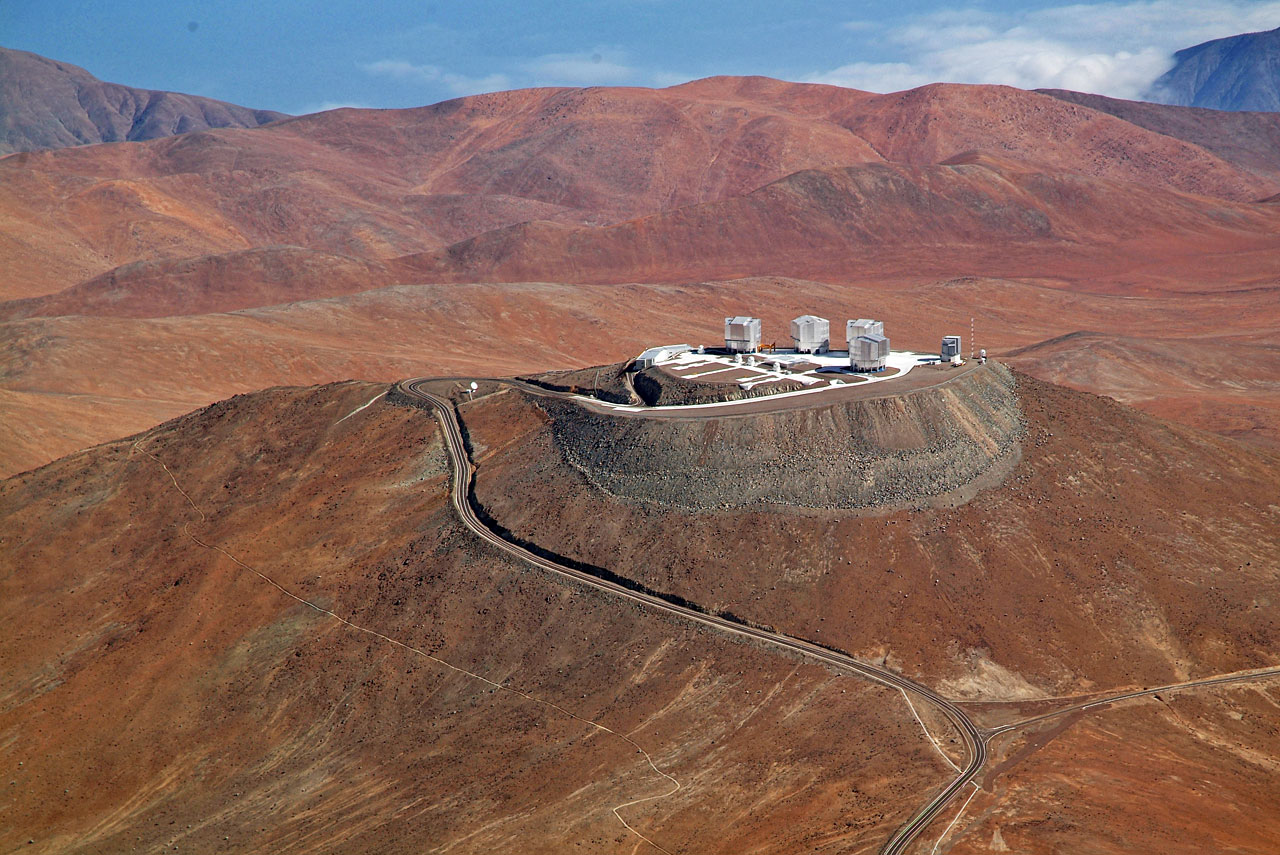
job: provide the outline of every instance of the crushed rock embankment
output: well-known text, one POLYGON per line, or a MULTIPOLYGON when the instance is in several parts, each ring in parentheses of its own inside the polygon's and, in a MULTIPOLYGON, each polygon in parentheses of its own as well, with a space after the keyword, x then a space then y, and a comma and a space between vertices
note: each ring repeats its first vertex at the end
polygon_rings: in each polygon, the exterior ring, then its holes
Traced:
POLYGON ((942 384, 894 396, 850 401, 827 406, 750 415, 688 420, 625 418, 593 413, 569 402, 547 399, 538 402, 550 417, 554 440, 565 459, 599 488, 617 497, 692 509, 739 508, 762 504, 844 509, 910 506, 947 501, 966 501, 979 489, 1000 483, 1019 457, 1023 423, 1012 373, 995 363, 942 384))

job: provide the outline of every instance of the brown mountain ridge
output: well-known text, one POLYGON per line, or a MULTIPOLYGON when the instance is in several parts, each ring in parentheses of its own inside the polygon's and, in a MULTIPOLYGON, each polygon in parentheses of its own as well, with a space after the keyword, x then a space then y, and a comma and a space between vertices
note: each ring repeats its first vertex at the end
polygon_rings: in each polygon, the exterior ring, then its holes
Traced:
MULTIPOLYGON (((521 371, 620 361, 659 339, 717 339, 717 313, 886 313, 901 344, 931 351, 943 317, 953 332, 979 316, 983 343, 995 353, 1083 329, 1136 338, 1222 350, 1181 319, 1190 308, 1216 318, 1245 354, 1274 340, 1277 207, 1255 202, 1280 190, 1270 148, 1274 117, 1241 113, 1219 128, 1213 111, 1152 107, 1125 113, 1114 103, 1084 104, 1003 87, 939 85, 888 95, 757 78, 713 78, 667 89, 542 89, 477 96, 410 110, 339 110, 248 129, 218 129, 155 140, 16 154, 0 159, 0 255, 6 266, 0 339, 8 358, 0 389, 11 472, 238 391, 281 383, 316 383, 354 376, 388 379, 437 367, 465 368, 477 341, 487 341, 486 364, 521 371), (584 283, 640 286, 610 299, 584 283), (764 283, 780 279, 799 292, 775 295, 764 283), (554 308, 525 286, 529 283, 560 300, 554 308), (904 296, 926 292, 930 315, 904 296), (520 312, 529 312, 528 329, 510 330, 520 312), (511 288, 455 288, 480 280, 511 288), (72 395, 94 401, 92 416, 72 395)), ((1128 399, 1152 410, 1268 442, 1273 391, 1253 386, 1247 402, 1225 377, 1212 387, 1223 408, 1192 406, 1181 384, 1128 399)), ((1094 387, 1128 397, 1122 385, 1094 387)))
POLYGON ((23 51, 0 47, 0 155, 14 152, 111 142, 146 140, 221 127, 252 128, 288 117, 282 112, 251 109, 208 98, 172 92, 139 89, 101 81, 82 68, 23 51))
MULTIPOLYGON (((347 383, 313 389, 277 389, 236 398, 0 483, 0 605, 15 633, 0 653, 11 686, 0 700, 0 726, 20 736, 0 746, 15 787, 3 845, 43 852, 149 847, 396 852, 449 844, 458 851, 636 851, 612 808, 671 790, 636 754, 590 723, 634 738, 682 787, 662 798, 619 808, 627 822, 668 851, 790 852, 834 844, 870 853, 951 775, 943 756, 955 751, 944 725, 892 692, 626 605, 513 562, 461 529, 447 501, 447 463, 433 417, 387 402, 382 385, 347 383)), ((756 431, 791 438, 780 453, 830 455, 821 408, 671 429, 631 418, 628 438, 574 429, 582 414, 488 382, 461 411, 478 465, 477 498, 502 526, 546 549, 725 612, 815 639, 931 681, 991 724, 1107 691, 1244 669, 1275 661, 1275 612, 1267 608, 1280 552, 1272 493, 1280 458, 990 365, 906 410, 931 424, 868 423, 856 441, 917 452, 957 428, 982 439, 966 400, 980 389, 1022 416, 1018 459, 974 496, 911 511, 881 507, 850 515, 815 506, 693 510, 656 495, 610 493, 597 484, 610 455, 579 459, 592 443, 615 443, 618 462, 648 440, 653 453, 627 462, 661 470, 670 454, 699 455, 718 433, 730 447, 756 431)), ((992 743, 995 760, 962 818, 931 828, 922 845, 945 838, 953 851, 982 852, 996 835, 1018 851, 1201 852, 1207 838, 1241 853, 1270 852, 1278 838, 1267 806, 1276 786, 1275 683, 1251 682, 1107 707, 992 743), (1119 747, 1127 743, 1144 751, 1140 770, 1119 747)), ((669 469, 693 499, 733 472, 669 469)))

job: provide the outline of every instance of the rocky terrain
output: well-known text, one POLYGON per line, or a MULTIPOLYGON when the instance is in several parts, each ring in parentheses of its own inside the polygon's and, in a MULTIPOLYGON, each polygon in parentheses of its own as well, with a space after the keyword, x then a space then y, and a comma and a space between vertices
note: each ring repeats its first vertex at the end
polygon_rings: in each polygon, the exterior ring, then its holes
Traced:
POLYGON ((621 404, 634 403, 626 374, 632 366, 632 362, 628 360, 610 365, 553 371, 524 376, 519 378, 540 387, 556 391, 587 395, 612 403, 621 404))
POLYGON ((766 414, 698 419, 625 418, 591 413, 571 401, 539 400, 536 405, 549 416, 554 453, 596 488, 612 497, 689 510, 781 506, 847 509, 921 505, 950 498, 979 479, 1010 468, 1017 459, 1022 423, 1009 372, 993 363, 973 373, 927 389, 894 394, 892 380, 874 389, 879 394, 840 403, 766 414))
POLYGON ((255 110, 211 99, 171 92, 139 89, 99 80, 82 68, 27 52, 0 47, 0 155, 16 152, 110 142, 138 141, 217 128, 252 128, 288 117, 284 114, 265 110, 255 110))
POLYGON ((1263 820, 1262 801, 1275 791, 1280 740, 1274 717, 1280 690, 1273 681, 1162 696, 1157 700, 1081 714, 1001 746, 1001 756, 968 809, 962 829, 951 836, 949 852, 966 855, 997 852, 1046 853, 1069 851, 1118 852, 1153 851, 1184 853, 1215 851, 1265 853, 1280 845, 1280 832, 1273 821, 1263 820))
MULTIPOLYGON (((550 552, 636 579, 645 586, 922 676, 993 723, 1015 720, 1029 703, 1040 711, 1110 691, 1169 683, 1264 666, 1277 662, 1275 600, 1280 553, 1274 486, 1280 478, 1280 458, 1144 415, 1112 402, 1017 375, 1014 390, 1026 424, 1019 461, 1003 481, 936 508, 855 514, 756 502, 723 509, 658 494, 616 494, 599 483, 599 471, 636 468, 635 435, 653 432, 651 449, 690 495, 758 489, 756 481, 696 451, 718 447, 729 420, 700 420, 677 442, 664 421, 633 428, 634 418, 601 429, 613 447, 593 449, 593 472, 575 463, 563 437, 577 437, 567 405, 500 389, 460 407, 477 462, 477 499, 500 526, 550 552), (671 446, 697 460, 679 470, 671 446)), ((1277 834, 1265 805, 1278 785, 1274 680, 1093 708, 995 741, 991 767, 957 825, 942 835, 945 852, 1128 852, 1158 844, 1163 852, 1270 852, 1277 834)), ((815 429, 806 434, 811 455, 825 455, 830 434, 815 429)), ((738 432, 769 431, 770 416, 746 416, 738 432)), ((866 423, 853 428, 861 440, 889 443, 866 423)))
POLYGON ((803 384, 794 380, 782 380, 749 389, 743 389, 736 383, 719 383, 689 380, 664 371, 660 366, 653 366, 635 374, 633 382, 637 395, 647 406, 675 406, 743 400, 803 389, 803 384))
POLYGON ((1194 268, 1217 253, 1276 253, 1277 212, 1269 207, 1150 188, 1138 195, 1130 186, 1079 175, 1045 171, 976 154, 928 167, 874 164, 799 172, 733 199, 687 206, 604 228, 530 222, 496 230, 446 248, 397 260, 402 278, 414 281, 521 281, 537 278, 584 282, 672 281, 682 277, 731 278, 745 271, 814 279, 891 277, 909 269, 918 275, 942 276, 959 269, 1000 277, 1025 278, 1045 275, 1048 256, 1055 275, 1082 278, 1104 277, 1176 263, 1194 268), (921 257, 920 246, 934 250, 927 260, 921 257))
POLYGON ((629 825, 672 852, 793 852, 828 847, 871 853, 950 772, 897 693, 645 612, 514 563, 472 538, 454 517, 446 498, 447 464, 434 420, 422 411, 386 403, 382 385, 347 383, 312 389, 279 389, 231 399, 133 437, 91 449, 0 483, 0 617, 8 629, 0 653, 0 759, 6 783, 0 850, 48 853, 126 851, 416 852, 440 848, 461 852, 635 852, 642 843, 611 811, 617 806, 629 825), (647 766, 636 744, 681 785, 670 795, 671 782, 647 766))
MULTIPOLYGON (((914 394, 921 401, 869 402, 862 419, 837 420, 831 411, 802 411, 787 432, 789 414, 676 421, 567 414, 566 405, 505 391, 464 406, 461 411, 479 464, 476 486, 479 502, 512 534, 578 561, 610 568, 661 590, 877 660, 884 657, 974 700, 1011 691, 1033 697, 1165 682, 1260 666, 1276 660, 1276 614, 1269 606, 1279 563, 1274 489, 1280 469, 1278 457, 1138 413, 1115 402, 1018 376, 1012 394, 991 370, 953 391, 914 394), (1016 466, 979 490, 924 509, 856 514, 773 504, 783 486, 798 490, 806 483, 768 473, 766 459, 799 453, 832 467, 845 447, 858 448, 864 461, 844 463, 845 490, 874 492, 875 480, 898 450, 952 431, 991 461, 1019 412, 1026 422, 1016 466), (876 417, 880 405, 897 409, 892 423, 876 417), (594 442, 576 427, 590 419, 594 442)), ((827 476, 815 466, 807 474, 819 496, 827 476)))
MULTIPOLYGON (((605 86, 492 93, 410 110, 341 110, 293 118, 104 84, 73 67, 8 50, 0 57, 1 146, 42 148, 0 158, 0 540, 0 763, 6 772, 0 851, 780 853, 875 850, 954 775, 962 744, 934 708, 759 645, 646 610, 512 559, 465 529, 449 504, 447 455, 435 420, 384 385, 403 376, 444 376, 476 466, 474 503, 507 536, 641 590, 840 650, 929 684, 988 727, 1120 692, 1280 663, 1280 341, 1280 128, 1275 115, 1125 102, 1077 93, 939 84, 887 95, 756 78, 714 78, 660 90, 605 86), (748 312, 778 332, 797 314, 884 318, 896 348, 932 353, 947 333, 1000 359, 833 391, 820 407, 753 401, 714 416, 610 415, 490 377, 519 375, 545 388, 629 400, 621 368, 650 344, 718 342, 722 318, 748 312)), ((998 736, 978 785, 932 824, 914 848, 934 852, 1275 853, 1280 754, 1275 680, 1255 679, 1087 707, 998 736)), ((703 394, 653 371, 639 377, 640 393, 669 402, 703 394)))
MULTIPOLYGON (((435 421, 423 410, 394 405, 382 385, 351 383, 243 395, 0 483, 0 612, 12 634, 0 650, 0 760, 13 782, 0 847, 40 853, 143 849, 317 851, 565 851, 635 852, 641 842, 613 813, 671 852, 796 852, 831 846, 871 853, 949 774, 900 695, 634 608, 522 566, 472 539, 446 503, 447 466, 435 421), (672 789, 618 733, 640 745, 681 787, 672 789)), ((653 422, 671 454, 690 454, 683 498, 612 495, 596 486, 565 452, 583 447, 580 417, 558 402, 484 382, 474 403, 456 395, 477 464, 478 500, 515 537, 694 603, 843 649, 932 683, 994 724, 1107 691, 1237 671, 1276 661, 1277 457, 991 366, 901 400, 892 419, 869 400, 841 424, 823 410, 693 422, 683 436, 653 422), (792 449, 826 461, 832 425, 882 453, 958 427, 971 443, 1018 415, 1025 421, 1014 466, 933 508, 836 511, 763 502, 706 511, 698 497, 760 477, 695 459, 738 437, 790 428, 792 449)), ((940 821, 925 836, 950 851, 1126 852, 1155 843, 1167 852, 1269 852, 1277 842, 1269 808, 1277 784, 1276 685, 1260 681, 1094 708, 998 740, 981 786, 955 824, 940 821)), ((635 428, 608 430, 615 468, 634 466, 635 428)), ((926 709, 916 711, 958 760, 948 728, 926 709)), ((591 464, 603 473, 611 455, 595 448, 591 464)))

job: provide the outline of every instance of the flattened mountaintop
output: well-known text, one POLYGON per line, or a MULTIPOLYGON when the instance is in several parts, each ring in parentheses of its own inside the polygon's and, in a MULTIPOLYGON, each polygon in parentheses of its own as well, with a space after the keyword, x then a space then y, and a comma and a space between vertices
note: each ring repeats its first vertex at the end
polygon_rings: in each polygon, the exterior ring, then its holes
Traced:
MULTIPOLYGON (((738 416, 730 406, 717 411, 721 416, 693 420, 612 416, 559 399, 539 398, 538 405, 549 414, 556 450, 591 482, 613 496, 689 509, 738 508, 765 505, 850 509, 910 506, 971 496, 981 484, 996 483, 1018 457, 1022 421, 1011 373, 993 363, 937 385, 892 395, 886 382, 882 395, 738 416)), ((740 406, 767 407, 771 402, 763 400, 740 406)))

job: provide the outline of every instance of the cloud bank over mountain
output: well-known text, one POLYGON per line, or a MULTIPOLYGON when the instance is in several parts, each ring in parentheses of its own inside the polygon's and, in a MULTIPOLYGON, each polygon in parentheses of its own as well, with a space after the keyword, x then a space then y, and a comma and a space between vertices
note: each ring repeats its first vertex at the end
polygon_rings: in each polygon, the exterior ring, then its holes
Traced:
POLYGON ((872 21, 848 21, 847 29, 864 35, 878 31, 902 53, 901 61, 857 61, 809 75, 806 80, 880 92, 896 91, 939 81, 1007 85, 1023 88, 1060 88, 1137 99, 1173 64, 1173 52, 1188 45, 1239 32, 1273 28, 1280 20, 1280 2, 1215 2, 1211 0, 1152 0, 1148 2, 1077 4, 1026 11, 948 10, 921 15, 889 28, 872 21))

